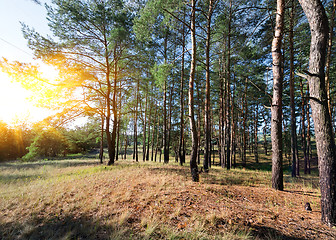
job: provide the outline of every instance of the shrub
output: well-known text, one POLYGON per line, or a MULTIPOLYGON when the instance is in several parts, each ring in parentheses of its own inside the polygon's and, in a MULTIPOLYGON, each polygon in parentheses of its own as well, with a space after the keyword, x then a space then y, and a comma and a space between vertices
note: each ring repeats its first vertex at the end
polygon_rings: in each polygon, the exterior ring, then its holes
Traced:
POLYGON ((47 128, 49 129, 44 130, 34 138, 34 140, 31 145, 27 148, 29 151, 23 158, 23 160, 29 160, 37 158, 54 157, 61 154, 66 154, 68 150, 70 145, 67 139, 59 132, 55 129, 51 128, 47 128))

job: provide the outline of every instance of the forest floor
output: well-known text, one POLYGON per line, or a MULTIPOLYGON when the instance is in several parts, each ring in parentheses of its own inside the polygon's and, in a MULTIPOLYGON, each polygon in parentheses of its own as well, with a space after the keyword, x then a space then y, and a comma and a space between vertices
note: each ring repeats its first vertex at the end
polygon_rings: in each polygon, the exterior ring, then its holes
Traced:
POLYGON ((41 161, 25 163, 17 162, 0 163, 0 239, 231 239, 336 239, 336 229, 323 225, 320 220, 321 216, 318 179, 316 175, 304 176, 294 179, 285 174, 285 191, 276 191, 271 188, 271 173, 267 167, 262 170, 255 170, 256 166, 270 166, 266 159, 257 165, 250 165, 255 169, 236 168, 228 171, 217 166, 213 167, 208 174, 202 172, 199 184, 191 181, 188 165, 182 167, 174 163, 167 164, 148 162, 134 162, 130 160, 120 160, 113 166, 99 165, 96 159, 82 159, 41 161), (304 206, 307 201, 312 205, 312 212, 307 212, 304 206))

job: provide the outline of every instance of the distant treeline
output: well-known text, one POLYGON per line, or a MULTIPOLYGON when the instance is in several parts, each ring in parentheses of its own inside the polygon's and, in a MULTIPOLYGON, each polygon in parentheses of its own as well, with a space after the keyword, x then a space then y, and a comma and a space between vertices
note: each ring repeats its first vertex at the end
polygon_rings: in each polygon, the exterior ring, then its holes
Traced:
POLYGON ((23 124, 15 126, 11 126, 0 120, 0 161, 4 161, 17 159, 30 160, 41 158, 47 158, 51 157, 64 156, 68 154, 75 153, 85 152, 100 146, 100 139, 99 133, 98 129, 100 124, 93 120, 87 123, 83 126, 72 129, 60 128, 54 128, 44 123, 39 123, 28 127, 27 125, 23 124))

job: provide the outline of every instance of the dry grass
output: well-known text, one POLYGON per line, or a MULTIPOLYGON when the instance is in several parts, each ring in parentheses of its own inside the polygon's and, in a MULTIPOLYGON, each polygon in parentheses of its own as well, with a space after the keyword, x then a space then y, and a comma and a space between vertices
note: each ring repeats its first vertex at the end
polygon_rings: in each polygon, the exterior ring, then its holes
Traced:
POLYGON ((191 183, 188 168, 172 164, 166 165, 144 162, 120 161, 111 167, 96 164, 97 160, 67 160, 27 163, 8 163, 0 165, 0 235, 4 239, 332 239, 336 238, 336 231, 320 224, 320 207, 318 181, 316 176, 295 179, 285 176, 286 191, 281 192, 270 189, 270 172, 261 170, 233 169, 229 171, 214 166, 208 174, 201 174, 200 183, 191 183), (305 212, 304 207, 305 202, 311 203, 314 212, 305 212))

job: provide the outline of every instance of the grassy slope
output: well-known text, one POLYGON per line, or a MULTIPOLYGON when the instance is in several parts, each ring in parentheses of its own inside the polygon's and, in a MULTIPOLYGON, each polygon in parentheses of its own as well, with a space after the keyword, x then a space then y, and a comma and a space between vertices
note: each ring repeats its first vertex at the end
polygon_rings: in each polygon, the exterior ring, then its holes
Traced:
POLYGON ((96 160, 86 159, 26 163, 13 162, 0 164, 0 236, 5 239, 179 239, 336 239, 336 230, 327 228, 320 223, 320 212, 319 191, 317 187, 318 180, 316 176, 299 178, 294 181, 286 175, 286 191, 278 192, 270 188, 270 172, 266 171, 242 169, 224 170, 218 167, 212 168, 209 174, 201 174, 200 183, 190 182, 189 169, 172 164, 164 165, 157 163, 135 163, 123 160, 110 167, 98 165, 96 160), (314 212, 305 212, 304 207, 305 202, 311 203, 314 212))

